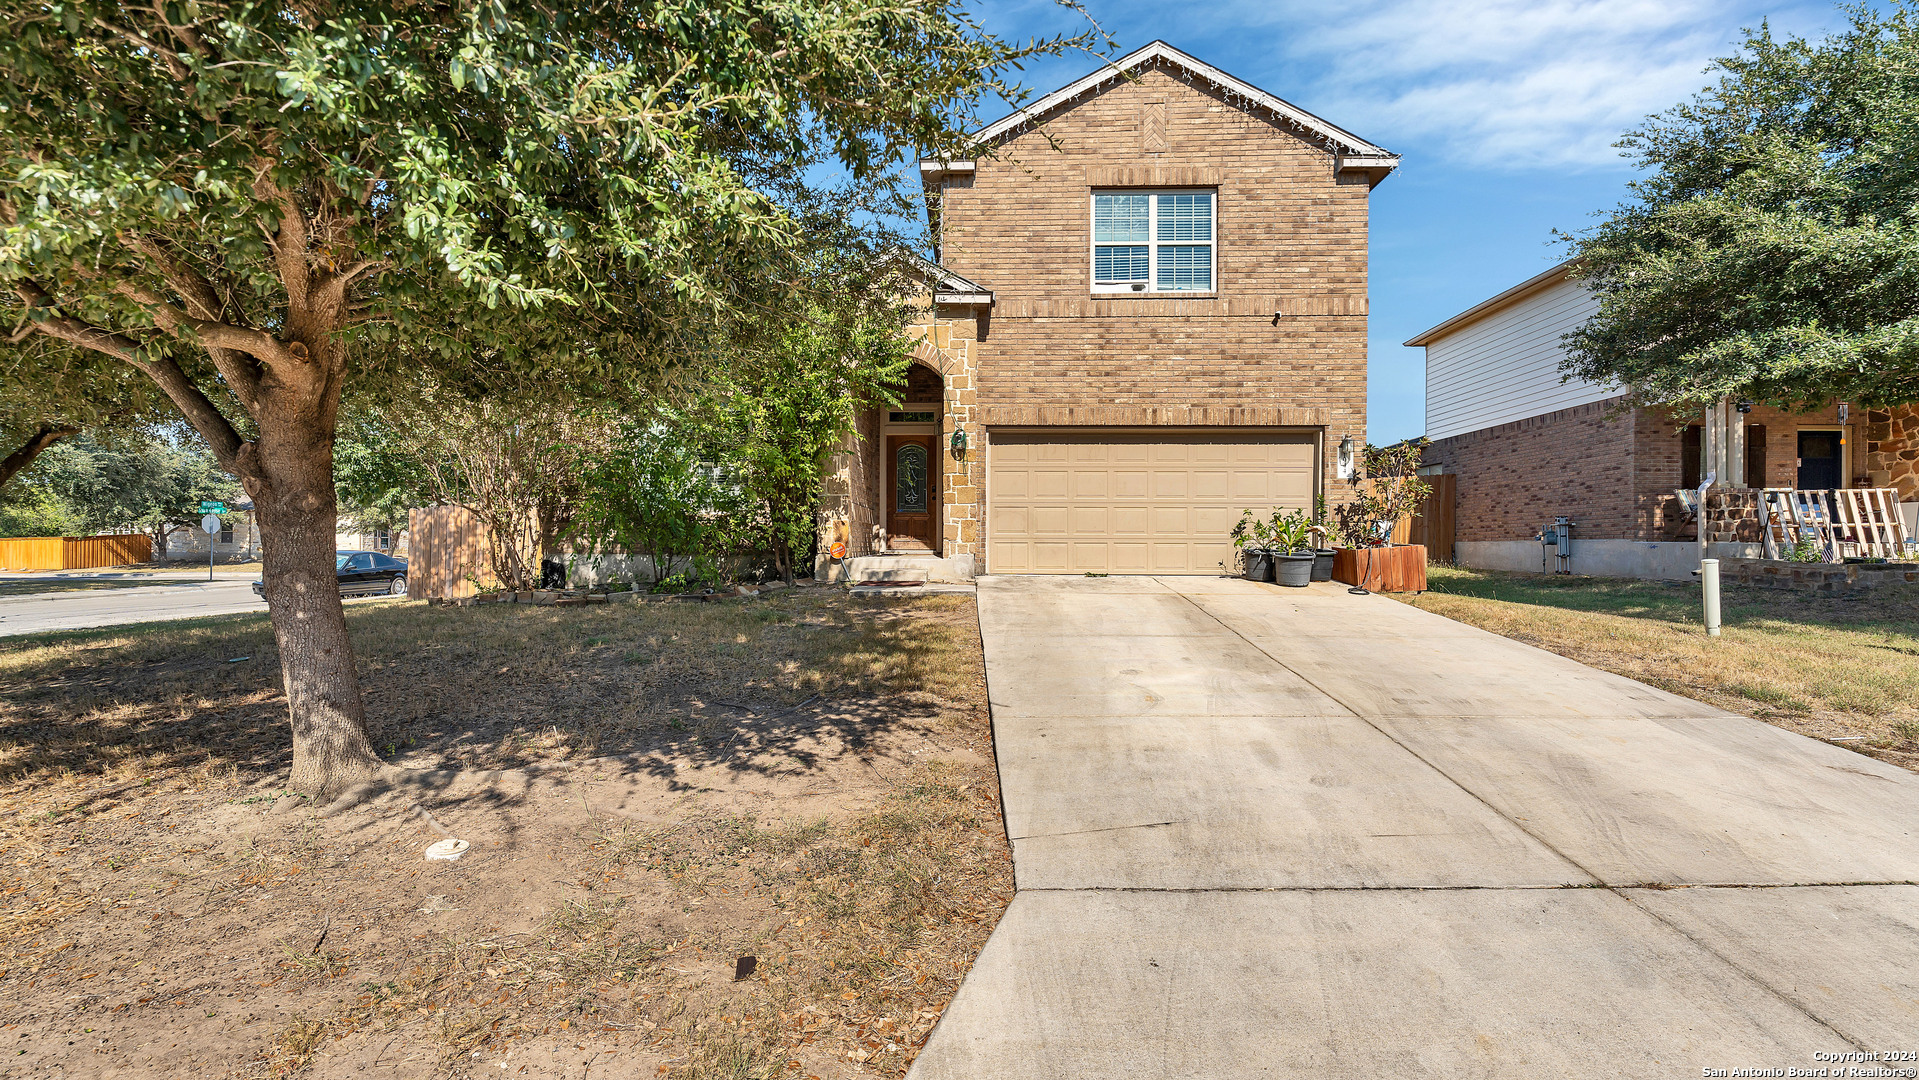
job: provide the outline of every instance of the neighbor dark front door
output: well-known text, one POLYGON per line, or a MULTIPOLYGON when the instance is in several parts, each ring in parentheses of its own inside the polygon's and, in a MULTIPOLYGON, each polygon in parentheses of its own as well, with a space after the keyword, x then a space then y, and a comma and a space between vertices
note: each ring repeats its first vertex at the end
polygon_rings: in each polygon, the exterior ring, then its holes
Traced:
POLYGON ((935 547, 935 523, 937 516, 937 460, 933 452, 934 436, 928 435, 889 435, 886 439, 886 475, 884 495, 886 509, 888 547, 893 549, 934 551, 935 547))
POLYGON ((1800 431, 1797 435, 1798 462, 1797 485, 1800 489, 1833 489, 1842 486, 1842 455, 1841 434, 1837 431, 1800 431))

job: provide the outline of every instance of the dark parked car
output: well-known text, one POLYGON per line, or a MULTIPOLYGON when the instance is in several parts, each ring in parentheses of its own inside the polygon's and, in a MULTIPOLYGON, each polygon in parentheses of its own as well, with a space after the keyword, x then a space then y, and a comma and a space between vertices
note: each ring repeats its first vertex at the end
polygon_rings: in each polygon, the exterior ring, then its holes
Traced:
MULTIPOLYGON (((406 560, 376 552, 358 551, 341 551, 336 553, 336 575, 341 595, 345 597, 372 595, 406 596, 408 589, 406 560)), ((263 581, 255 581, 252 586, 256 595, 264 596, 263 581)))

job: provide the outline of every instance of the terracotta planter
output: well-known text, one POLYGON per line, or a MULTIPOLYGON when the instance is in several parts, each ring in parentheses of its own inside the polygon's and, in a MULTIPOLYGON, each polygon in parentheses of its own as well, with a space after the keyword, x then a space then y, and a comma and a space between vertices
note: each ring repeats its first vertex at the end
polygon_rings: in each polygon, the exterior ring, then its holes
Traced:
POLYGON ((1422 545, 1398 545, 1390 547, 1337 549, 1334 557, 1333 580, 1379 592, 1425 591, 1426 587, 1426 548, 1422 545))

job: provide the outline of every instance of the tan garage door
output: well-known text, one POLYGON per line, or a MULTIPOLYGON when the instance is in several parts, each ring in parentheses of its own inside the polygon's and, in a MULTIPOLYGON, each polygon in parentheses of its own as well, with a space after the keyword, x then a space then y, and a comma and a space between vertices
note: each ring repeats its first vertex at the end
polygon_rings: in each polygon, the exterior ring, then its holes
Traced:
POLYGON ((1228 533, 1244 509, 1268 512, 1275 507, 1310 508, 1314 489, 1315 443, 1311 432, 1265 433, 1188 432, 1133 435, 1093 432, 991 433, 989 458, 987 534, 988 573, 1128 573, 1211 574, 1235 560, 1228 533))

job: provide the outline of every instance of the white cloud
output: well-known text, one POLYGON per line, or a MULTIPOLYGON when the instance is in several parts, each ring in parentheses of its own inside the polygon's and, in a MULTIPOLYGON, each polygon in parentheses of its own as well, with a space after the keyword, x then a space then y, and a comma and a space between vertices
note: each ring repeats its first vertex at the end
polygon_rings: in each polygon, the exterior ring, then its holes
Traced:
MULTIPOLYGON (((1742 27, 1755 26, 1769 13, 1746 5, 1710 0, 1471 0, 1441 4, 1411 0, 1369 0, 1343 5, 1251 1, 1216 9, 1219 21, 1201 33, 1210 38, 1231 24, 1235 51, 1245 55, 1247 32, 1271 45, 1263 62, 1306 85, 1269 83, 1250 70, 1244 74, 1285 97, 1293 93, 1336 122, 1385 145, 1477 164, 1535 167, 1590 167, 1618 163, 1617 139, 1647 116, 1679 103, 1708 83, 1708 61, 1731 51, 1742 27)), ((1807 30, 1839 20, 1832 7, 1775 11, 1774 30, 1807 30)))

